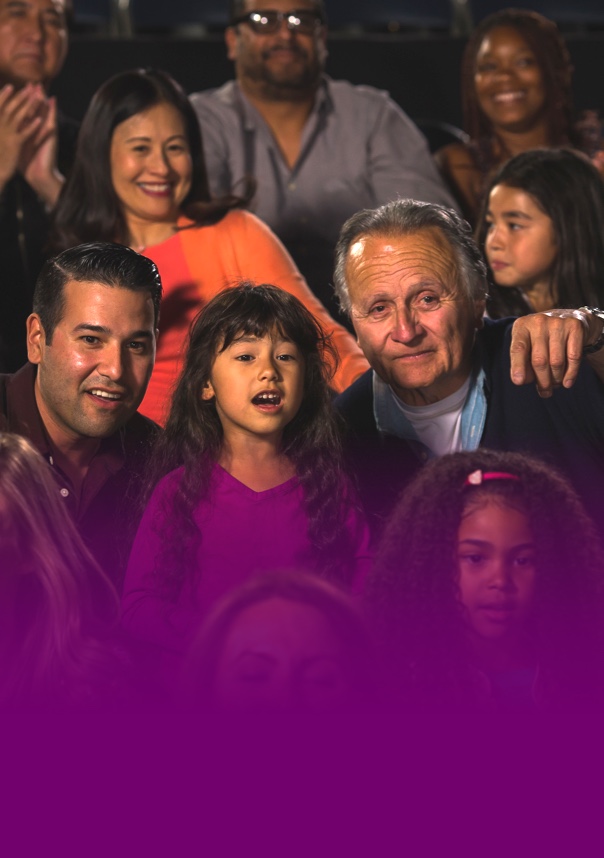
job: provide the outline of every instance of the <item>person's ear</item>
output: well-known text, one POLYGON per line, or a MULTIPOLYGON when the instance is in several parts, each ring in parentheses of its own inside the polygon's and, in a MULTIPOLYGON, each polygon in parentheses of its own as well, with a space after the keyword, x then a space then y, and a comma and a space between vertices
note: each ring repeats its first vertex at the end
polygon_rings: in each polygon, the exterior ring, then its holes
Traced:
POLYGON ((238 34, 235 27, 227 27, 225 31, 225 41, 227 49, 227 56, 229 60, 236 61, 237 57, 237 46, 238 34))
POLYGON ((37 313, 32 313, 28 318, 26 324, 26 336, 28 360, 34 364, 39 364, 43 361, 44 350, 46 343, 46 336, 40 319, 37 313))
POLYGON ((209 401, 215 397, 215 393, 212 385, 210 381, 207 381, 203 387, 201 392, 201 396, 202 400, 209 401))

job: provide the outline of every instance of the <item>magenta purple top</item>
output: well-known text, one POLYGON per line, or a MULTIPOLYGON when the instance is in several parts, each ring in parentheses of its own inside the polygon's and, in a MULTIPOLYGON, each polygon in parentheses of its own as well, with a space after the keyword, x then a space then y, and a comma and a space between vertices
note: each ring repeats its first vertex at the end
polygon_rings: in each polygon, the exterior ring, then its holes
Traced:
MULTIPOLYGON (((214 465, 211 493, 195 508, 194 519, 202 535, 197 555, 197 569, 187 579, 177 605, 171 609, 159 587, 156 561, 161 553, 163 532, 168 524, 166 515, 184 470, 180 467, 160 481, 152 495, 136 535, 127 570, 122 604, 123 624, 132 636, 180 653, 184 650, 210 608, 223 596, 260 572, 309 568, 307 559, 311 545, 307 535, 308 525, 302 489, 296 477, 276 487, 260 492, 253 491, 233 477, 219 465, 214 465)), ((356 552, 355 568, 352 572, 353 592, 359 592, 370 566, 369 531, 362 513, 350 504, 346 514, 347 523, 356 552)))

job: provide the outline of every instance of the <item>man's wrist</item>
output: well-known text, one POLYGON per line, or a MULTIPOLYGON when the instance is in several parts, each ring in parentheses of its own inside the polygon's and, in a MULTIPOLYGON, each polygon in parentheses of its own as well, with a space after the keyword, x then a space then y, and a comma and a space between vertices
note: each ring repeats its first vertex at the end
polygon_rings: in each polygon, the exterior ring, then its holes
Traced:
POLYGON ((582 306, 578 310, 590 315, 589 316, 593 319, 597 319, 601 322, 599 334, 595 340, 590 343, 588 342, 583 349, 583 355, 586 356, 599 352, 604 346, 604 310, 596 307, 582 306))
POLYGON ((63 186, 65 180, 61 173, 57 170, 53 170, 48 176, 37 178, 36 182, 29 180, 31 186, 38 196, 45 204, 48 208, 53 208, 57 200, 63 186))

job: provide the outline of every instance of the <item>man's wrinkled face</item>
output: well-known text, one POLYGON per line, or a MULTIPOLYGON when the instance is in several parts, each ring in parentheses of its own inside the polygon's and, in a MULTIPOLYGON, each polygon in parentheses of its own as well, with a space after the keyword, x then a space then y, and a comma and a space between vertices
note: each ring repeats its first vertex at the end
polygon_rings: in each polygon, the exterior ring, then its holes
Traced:
POLYGON ((66 0, 0 0, 0 84, 11 83, 18 87, 28 83, 41 83, 46 86, 55 78, 62 66, 66 56, 68 39, 66 17, 66 0))
POLYGON ((64 288, 65 304, 62 317, 56 326, 49 345, 38 316, 34 314, 28 318, 28 355, 31 362, 37 364, 36 399, 44 424, 53 439, 74 442, 82 438, 103 438, 111 435, 124 425, 135 412, 143 398, 154 364, 156 339, 153 302, 149 292, 137 291, 90 282, 67 281, 64 288))
MULTIPOLYGON (((226 37, 229 58, 235 62, 238 79, 245 89, 247 84, 253 87, 260 87, 266 95, 276 99, 294 100, 313 91, 318 84, 324 66, 326 54, 326 29, 320 26, 311 34, 304 34, 288 28, 283 20, 277 32, 264 34, 255 32, 249 24, 243 23, 227 28, 226 37)), ((271 10, 285 12, 306 9, 314 11, 316 7, 308 0, 248 0, 244 11, 271 10)))
POLYGON ((372 367, 403 401, 411 405, 424 405, 438 401, 456 392, 468 377, 471 369, 471 355, 476 328, 481 327, 485 300, 471 300, 459 286, 460 270, 452 248, 437 228, 426 228, 414 234, 401 236, 361 236, 350 246, 345 269, 351 304, 351 316, 359 343, 372 367))

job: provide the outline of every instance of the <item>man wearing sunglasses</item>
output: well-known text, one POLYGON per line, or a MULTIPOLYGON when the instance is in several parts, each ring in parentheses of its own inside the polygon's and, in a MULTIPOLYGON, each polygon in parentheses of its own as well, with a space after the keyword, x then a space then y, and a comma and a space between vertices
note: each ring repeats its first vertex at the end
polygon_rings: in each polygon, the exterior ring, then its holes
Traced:
POLYGON ((339 312, 331 289, 333 252, 341 226, 358 209, 375 207, 397 197, 409 197, 454 206, 434 167, 426 142, 413 123, 385 92, 328 78, 323 72, 326 58, 326 18, 323 0, 230 0, 230 25, 225 32, 228 55, 235 63, 236 79, 218 89, 194 94, 191 99, 200 121, 209 180, 215 195, 237 192, 245 175, 254 177, 258 186, 251 207, 281 238, 315 293, 334 315, 339 312))

